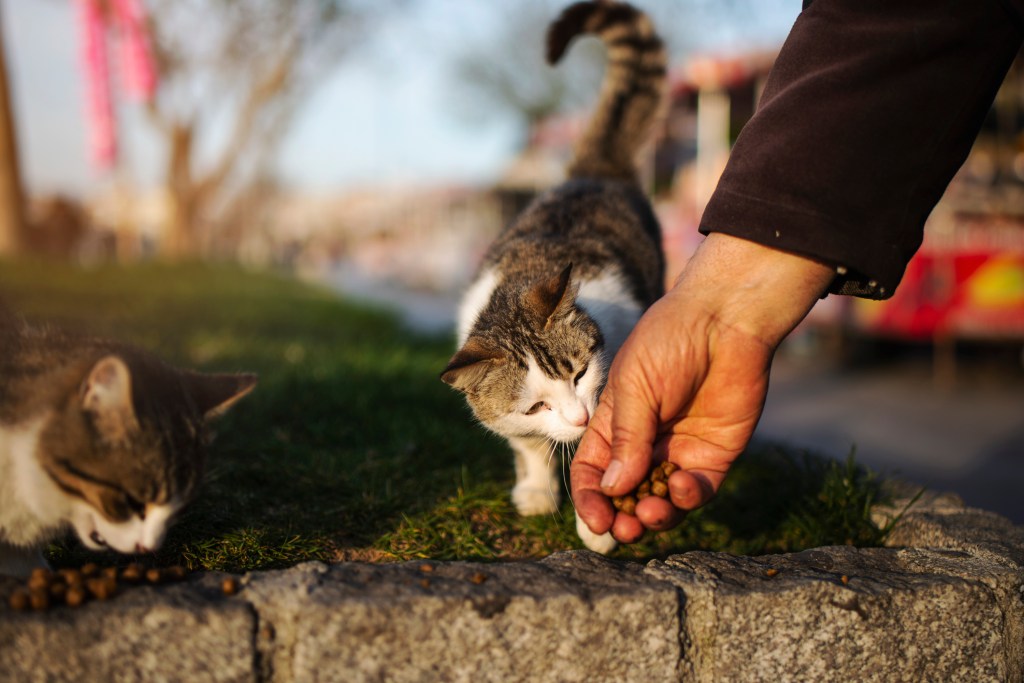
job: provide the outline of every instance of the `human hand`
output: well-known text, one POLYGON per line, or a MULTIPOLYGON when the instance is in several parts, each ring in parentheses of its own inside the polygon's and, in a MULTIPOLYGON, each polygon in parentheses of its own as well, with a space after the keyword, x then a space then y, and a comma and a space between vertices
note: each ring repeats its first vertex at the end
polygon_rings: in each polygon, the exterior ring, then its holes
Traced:
POLYGON ((578 448, 571 469, 571 491, 578 515, 596 535, 610 531, 622 543, 638 541, 646 529, 663 530, 676 526, 688 512, 707 503, 718 490, 731 465, 749 441, 763 408, 772 356, 779 343, 806 314, 835 274, 827 265, 715 232, 701 246, 674 287, 645 313, 614 359, 599 405, 578 448), (613 510, 609 497, 630 493, 647 474, 653 462, 667 459, 680 467, 668 478, 669 498, 647 497, 637 504, 635 516, 613 510))

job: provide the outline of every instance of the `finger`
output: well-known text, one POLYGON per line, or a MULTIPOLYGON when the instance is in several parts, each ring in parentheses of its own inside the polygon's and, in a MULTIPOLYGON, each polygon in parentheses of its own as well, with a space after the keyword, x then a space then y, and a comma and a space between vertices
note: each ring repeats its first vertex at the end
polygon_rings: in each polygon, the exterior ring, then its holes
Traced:
POLYGON ((602 490, 609 496, 623 495, 636 488, 649 472, 652 454, 652 445, 656 436, 658 419, 650 398, 638 390, 623 390, 621 383, 616 393, 616 405, 611 420, 611 459, 601 483, 602 490))
POLYGON ((671 475, 668 481, 670 498, 672 503, 681 510, 691 511, 703 506, 712 500, 725 477, 724 473, 706 470, 691 469, 689 470, 678 470, 671 475))
POLYGON ((608 532, 612 527, 615 516, 615 512, 609 499, 600 489, 600 480, 604 469, 574 459, 570 469, 570 485, 572 498, 576 511, 580 518, 592 532, 599 535, 608 532))
POLYGON ((648 496, 637 503, 635 511, 639 522, 648 529, 655 531, 663 531, 674 528, 684 519, 685 513, 670 502, 657 496, 648 496))
POLYGON ((621 543, 627 544, 636 542, 642 538, 645 532, 645 526, 634 516, 621 513, 616 515, 612 529, 612 536, 621 543))

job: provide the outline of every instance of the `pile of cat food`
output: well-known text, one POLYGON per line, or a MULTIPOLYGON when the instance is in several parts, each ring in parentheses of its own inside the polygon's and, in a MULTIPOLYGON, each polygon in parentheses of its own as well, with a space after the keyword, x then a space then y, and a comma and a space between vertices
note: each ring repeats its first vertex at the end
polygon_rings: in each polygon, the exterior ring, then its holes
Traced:
POLYGON ((613 497, 612 502, 617 510, 629 515, 635 515, 635 509, 638 501, 652 495, 662 498, 668 498, 668 477, 677 470, 678 466, 668 461, 664 461, 652 469, 647 477, 632 493, 621 496, 613 497))
POLYGON ((186 578, 189 572, 186 568, 179 566, 163 568, 146 568, 136 563, 121 567, 100 567, 91 562, 78 569, 66 568, 54 571, 42 568, 35 569, 24 586, 14 589, 7 601, 12 610, 21 611, 29 609, 43 611, 60 604, 77 608, 90 600, 107 600, 128 586, 180 581, 186 578))

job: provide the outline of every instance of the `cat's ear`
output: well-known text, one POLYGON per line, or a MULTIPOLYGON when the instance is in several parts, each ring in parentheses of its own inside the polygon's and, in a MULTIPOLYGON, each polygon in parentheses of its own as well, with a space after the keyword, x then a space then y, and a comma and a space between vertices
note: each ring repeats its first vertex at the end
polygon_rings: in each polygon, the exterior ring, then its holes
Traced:
POLYGON ((572 264, 570 263, 559 274, 541 281, 534 285, 527 293, 527 304, 539 320, 544 322, 544 329, 548 328, 556 314, 563 311, 574 302, 576 291, 571 282, 572 264))
POLYGON ((206 421, 222 416, 237 402, 252 391, 257 383, 257 375, 249 373, 229 374, 206 374, 194 372, 186 372, 185 379, 187 390, 206 421))
POLYGON ((442 380, 456 389, 467 393, 473 390, 482 380, 495 363, 503 362, 504 357, 500 352, 490 349, 476 338, 470 337, 460 350, 456 352, 441 375, 442 380))
POLYGON ((101 358, 93 365, 82 384, 80 391, 80 400, 82 409, 91 416, 96 429, 105 440, 116 442, 124 440, 130 433, 138 429, 138 424, 132 402, 131 373, 126 363, 117 356, 112 355, 101 358))

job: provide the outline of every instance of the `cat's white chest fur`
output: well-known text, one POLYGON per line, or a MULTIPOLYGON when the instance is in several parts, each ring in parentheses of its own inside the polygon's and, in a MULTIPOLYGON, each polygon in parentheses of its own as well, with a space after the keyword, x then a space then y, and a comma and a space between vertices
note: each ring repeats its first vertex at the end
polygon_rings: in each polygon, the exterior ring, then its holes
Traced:
POLYGON ((40 539, 54 535, 63 527, 62 519, 66 511, 62 496, 38 463, 36 452, 45 417, 40 417, 17 425, 0 425, 0 541, 16 546, 37 546, 40 539))
MULTIPOLYGON (((600 355, 591 361, 595 368, 584 375, 584 385, 602 381, 612 360, 643 313, 643 308, 631 294, 618 270, 609 268, 596 277, 579 279, 575 302, 598 326, 605 343, 600 355)), ((508 437, 516 458, 516 485, 512 491, 512 500, 521 515, 551 514, 558 509, 561 486, 554 466, 555 443, 569 440, 563 433, 548 426, 541 436, 526 438, 511 436, 492 425, 493 429, 508 437)), ((465 344, 480 314, 487 306, 502 281, 497 269, 483 271, 468 289, 461 302, 458 318, 458 345, 465 344)), ((550 391, 530 390, 531 379, 539 387, 555 386, 574 395, 575 384, 563 386, 561 382, 544 376, 533 361, 526 377, 525 395, 543 396, 549 413, 562 412, 556 409, 562 403, 573 404, 573 401, 555 401, 550 391)), ((592 550, 606 554, 615 548, 616 542, 610 533, 594 534, 577 516, 577 531, 584 544, 592 550)), ((587 409, 582 415, 592 414, 596 404, 598 386, 594 385, 588 389, 590 400, 581 402, 587 409)), ((509 415, 508 422, 522 422, 523 415, 509 415)))

